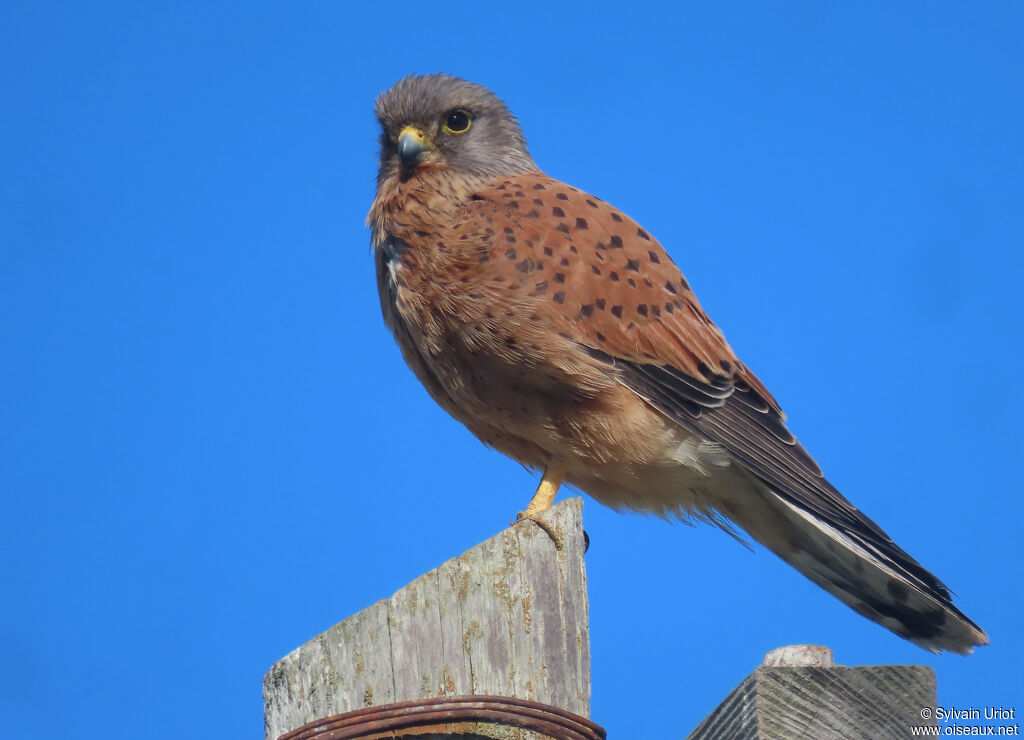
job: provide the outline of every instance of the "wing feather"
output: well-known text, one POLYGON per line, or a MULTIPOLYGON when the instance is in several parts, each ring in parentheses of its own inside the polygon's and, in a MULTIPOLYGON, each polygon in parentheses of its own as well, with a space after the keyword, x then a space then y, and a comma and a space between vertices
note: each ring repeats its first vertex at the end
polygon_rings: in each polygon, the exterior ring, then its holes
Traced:
MULTIPOLYGON (((633 220, 602 201, 539 173, 514 177, 478 197, 467 219, 485 219, 497 237, 506 232, 528 236, 504 252, 515 255, 506 268, 524 290, 540 284, 559 312, 553 319, 561 332, 614 368, 625 385, 674 421, 719 446, 789 504, 817 518, 869 551, 875 552, 921 590, 948 604, 949 590, 902 549, 826 480, 817 464, 790 432, 779 404, 750 370, 741 362, 701 306, 687 281, 660 244, 633 220), (519 261, 528 252, 531 261, 519 261)), ((500 238, 494 256, 500 258, 500 238)))

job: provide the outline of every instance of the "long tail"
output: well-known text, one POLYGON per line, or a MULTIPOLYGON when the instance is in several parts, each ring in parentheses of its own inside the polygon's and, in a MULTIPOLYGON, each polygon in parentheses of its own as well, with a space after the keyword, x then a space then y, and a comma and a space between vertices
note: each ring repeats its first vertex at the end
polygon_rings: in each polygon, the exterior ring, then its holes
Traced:
POLYGON ((798 507, 759 482, 757 500, 744 499, 741 505, 726 505, 724 513, 758 541, 811 580, 864 616, 925 649, 936 653, 946 650, 964 655, 972 653, 975 646, 990 644, 983 630, 956 607, 946 586, 901 549, 871 521, 863 518, 869 528, 883 537, 861 537, 856 529, 842 529, 811 512, 798 507))

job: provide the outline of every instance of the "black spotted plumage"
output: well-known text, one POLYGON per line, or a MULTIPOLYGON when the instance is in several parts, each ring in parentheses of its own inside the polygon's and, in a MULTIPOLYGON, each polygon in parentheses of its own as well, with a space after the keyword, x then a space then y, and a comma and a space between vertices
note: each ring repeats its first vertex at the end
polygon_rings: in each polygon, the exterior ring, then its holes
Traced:
POLYGON ((779 404, 729 346, 666 251, 648 231, 606 202, 542 174, 530 156, 517 123, 500 100, 486 89, 448 76, 406 77, 377 101, 382 133, 377 195, 370 216, 383 312, 405 358, 435 400, 484 442, 543 474, 544 507, 563 479, 612 507, 723 524, 726 517, 823 588, 869 618, 926 649, 968 653, 988 637, 951 602, 949 590, 835 489, 789 430, 779 404), (456 135, 442 124, 455 109, 467 112, 468 125, 456 135))

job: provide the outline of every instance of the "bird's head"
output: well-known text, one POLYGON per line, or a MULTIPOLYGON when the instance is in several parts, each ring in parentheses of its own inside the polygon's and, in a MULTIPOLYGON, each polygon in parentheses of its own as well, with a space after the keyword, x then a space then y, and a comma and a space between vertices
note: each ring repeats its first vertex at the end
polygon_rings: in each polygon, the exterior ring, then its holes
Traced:
POLYGON ((397 175, 404 179, 423 168, 447 168, 478 176, 494 176, 533 172, 538 170, 528 151, 518 122, 501 100, 486 88, 448 75, 407 75, 376 100, 376 114, 382 128, 379 183, 397 175))

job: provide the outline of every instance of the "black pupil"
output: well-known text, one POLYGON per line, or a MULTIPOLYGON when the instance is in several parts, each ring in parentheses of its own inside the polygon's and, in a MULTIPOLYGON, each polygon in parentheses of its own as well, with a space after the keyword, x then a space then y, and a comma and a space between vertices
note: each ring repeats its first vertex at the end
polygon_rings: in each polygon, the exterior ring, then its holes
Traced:
POLYGON ((455 132, 461 132, 466 130, 469 125, 469 117, 464 111, 452 111, 447 118, 447 125, 449 129, 455 132))

